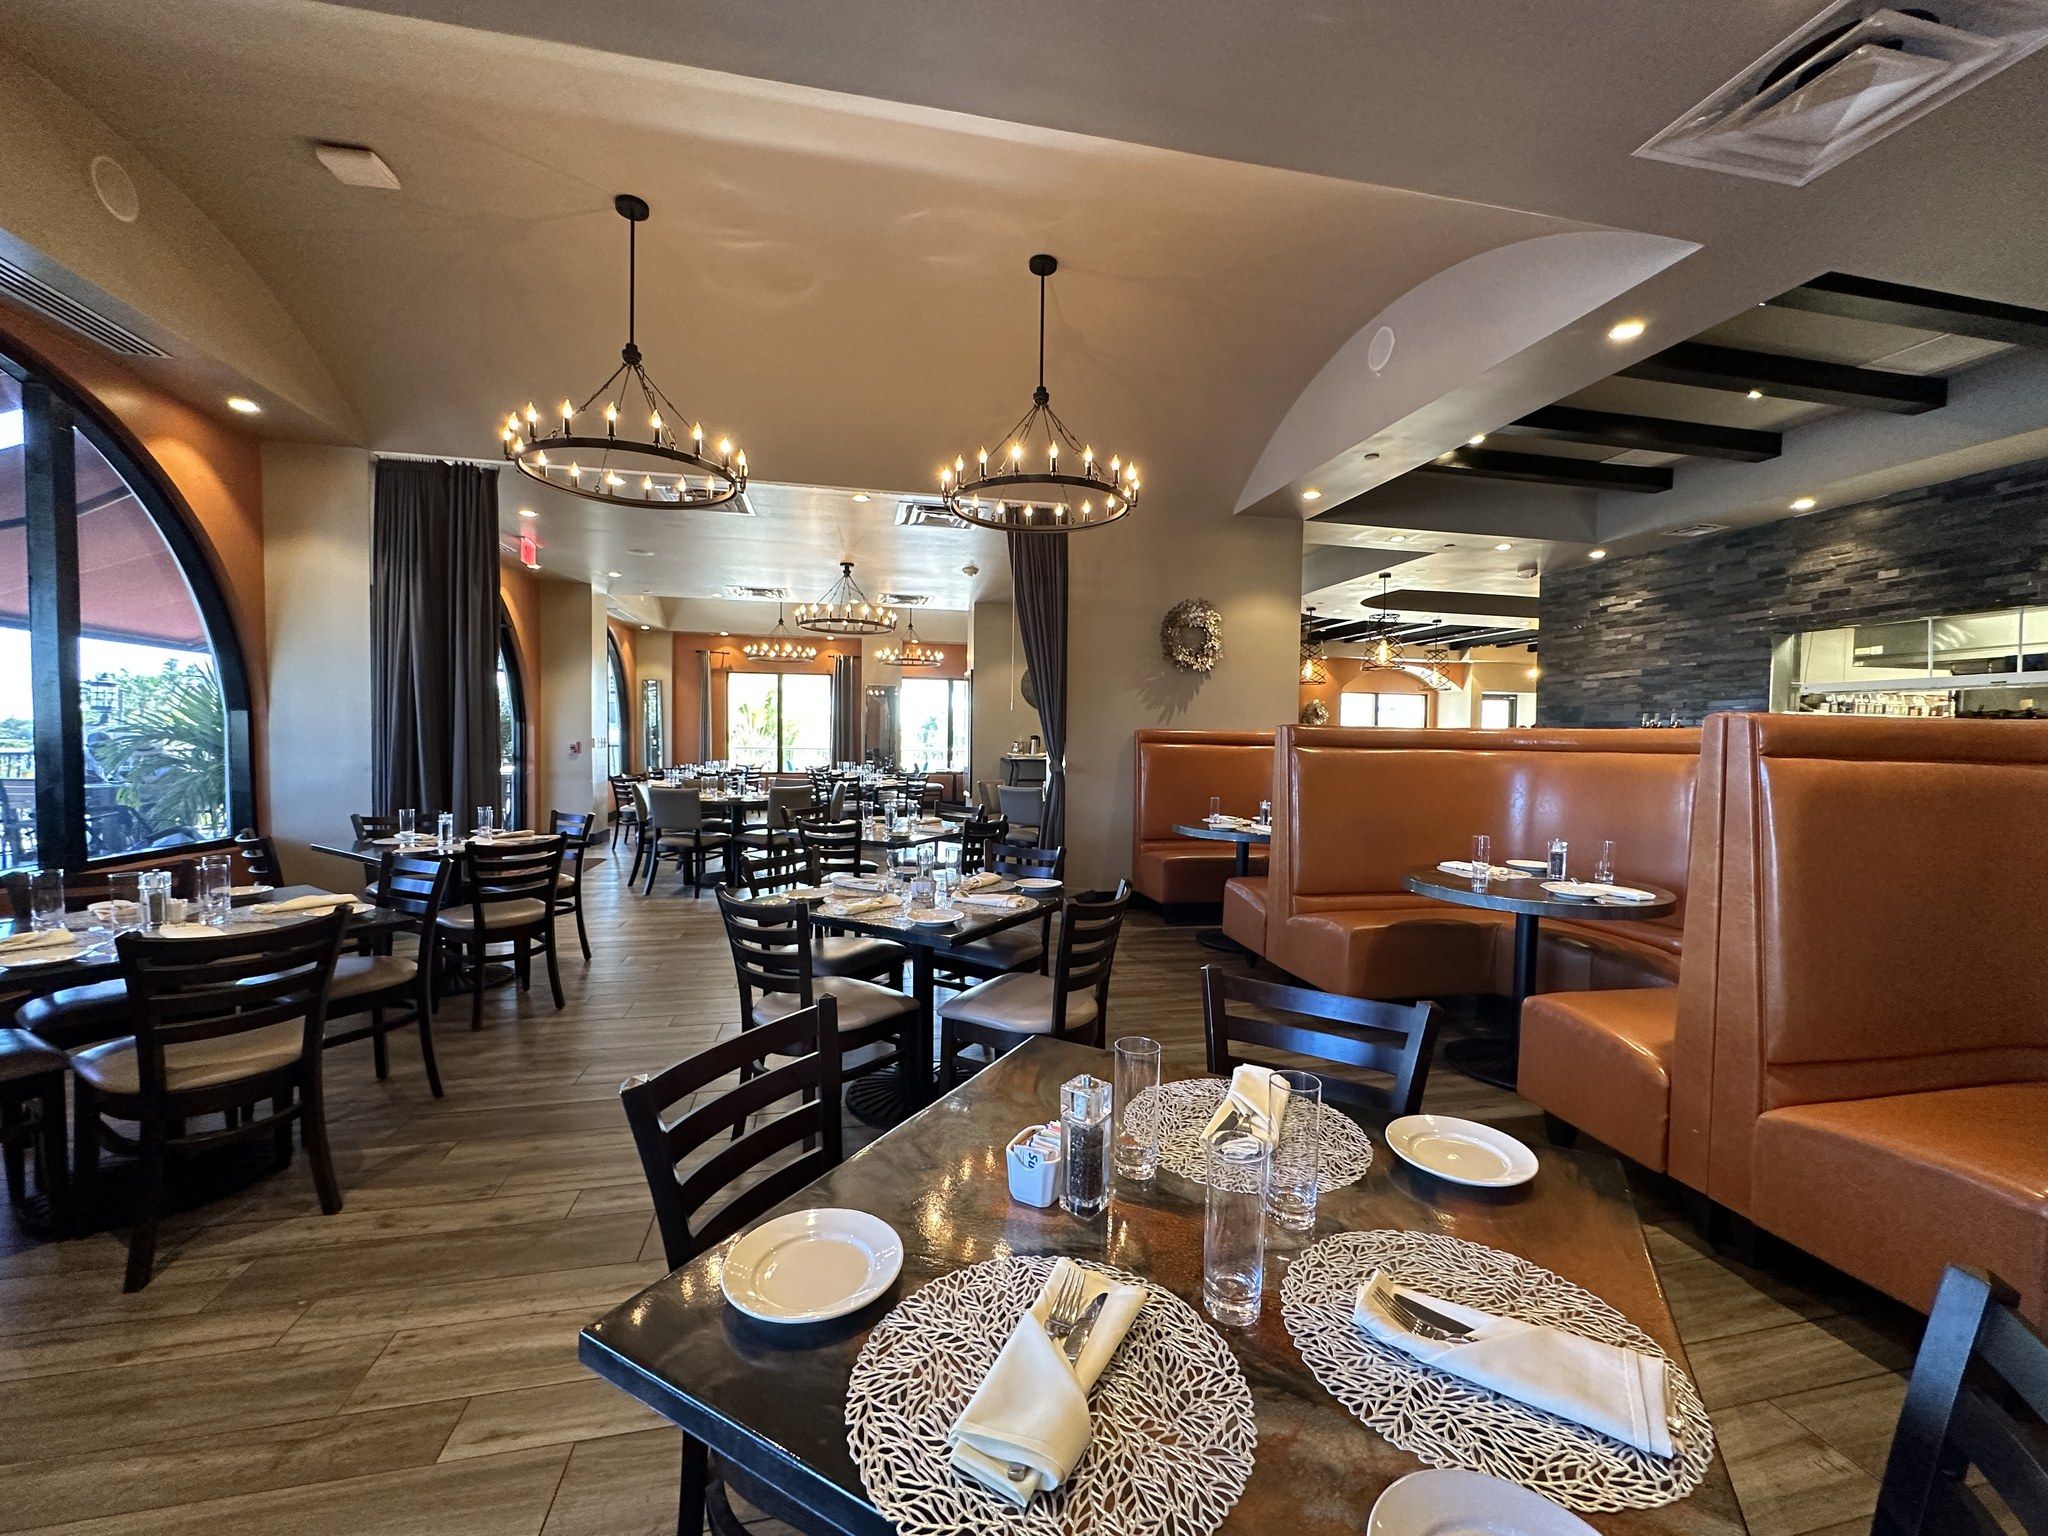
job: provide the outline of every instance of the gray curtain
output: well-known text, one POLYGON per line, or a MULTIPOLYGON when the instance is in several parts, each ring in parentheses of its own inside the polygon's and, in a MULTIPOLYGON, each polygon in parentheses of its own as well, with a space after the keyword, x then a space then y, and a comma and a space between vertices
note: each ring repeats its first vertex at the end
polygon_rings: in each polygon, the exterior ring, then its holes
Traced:
POLYGON ((833 763, 860 761, 861 756, 861 722, 863 703, 860 678, 860 659, 857 655, 839 654, 833 658, 833 763))
POLYGON ((698 715, 699 745, 696 761, 701 763, 713 759, 713 709, 712 686, 714 670, 712 653, 708 650, 698 652, 700 667, 700 703, 698 715))
POLYGON ((1038 698, 1037 707, 1046 741, 1048 768, 1040 843, 1047 847, 1064 846, 1064 758, 1067 717, 1069 581, 1068 572, 1068 535, 1011 531, 1007 536, 1020 638, 1038 698))
POLYGON ((498 805, 500 788, 496 662, 499 630, 497 476, 495 468, 380 458, 376 467, 372 555, 373 809, 382 814, 402 807, 467 815, 477 805, 498 805))

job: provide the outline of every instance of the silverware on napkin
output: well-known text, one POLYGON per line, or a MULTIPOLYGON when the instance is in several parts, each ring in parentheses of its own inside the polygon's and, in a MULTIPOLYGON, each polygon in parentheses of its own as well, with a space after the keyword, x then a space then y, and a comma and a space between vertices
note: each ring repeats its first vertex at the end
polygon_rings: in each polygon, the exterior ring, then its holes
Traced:
POLYGON ((1078 1365, 1081 1353, 1107 1302, 1110 1293, 1106 1290, 1097 1294, 1087 1305, 1061 1344, 1070 1367, 1078 1365))

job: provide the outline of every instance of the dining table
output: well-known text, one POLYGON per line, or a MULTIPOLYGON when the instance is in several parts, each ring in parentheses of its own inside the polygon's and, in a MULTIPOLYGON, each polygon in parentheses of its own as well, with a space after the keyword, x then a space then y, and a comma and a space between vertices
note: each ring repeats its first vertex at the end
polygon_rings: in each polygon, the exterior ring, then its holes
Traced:
POLYGON ((1449 904, 1511 914, 1514 919, 1514 943, 1510 993, 1505 1029, 1446 1041, 1441 1053, 1446 1063, 1476 1079, 1513 1092, 1517 1084, 1520 1022, 1523 1003, 1535 992, 1540 920, 1547 917, 1579 922, 1637 920, 1666 916, 1677 908, 1677 894, 1661 887, 1627 881, 1627 888, 1642 892, 1646 899, 1630 900, 1561 896, 1544 888, 1549 881, 1545 872, 1500 866, 1511 873, 1478 879, 1433 865, 1418 865, 1405 873, 1406 889, 1449 904))
MULTIPOLYGON (((1061 907, 1060 892, 1028 897, 1026 906, 1011 909, 965 906, 958 921, 944 927, 910 923, 901 907, 846 914, 824 901, 811 906, 811 922, 818 931, 875 937, 899 944, 910 950, 914 997, 918 1005, 918 1023, 904 1051, 901 1065, 868 1074, 850 1084, 846 1092, 847 1107, 866 1124, 885 1129, 897 1126, 931 1101, 936 1087, 934 977, 945 955, 1002 931, 1040 920, 1061 907)), ((847 894, 857 897, 871 894, 854 890, 847 894)))
MULTIPOLYGON (((682 1527, 696 1530, 709 1453, 767 1484, 806 1513, 808 1527, 860 1536, 888 1536, 894 1529, 865 1487, 848 1438, 849 1385, 868 1334, 906 1297, 962 1268, 1005 1255, 1060 1255, 1116 1266, 1201 1307, 1205 1189, 1164 1167, 1146 1184, 1116 1178, 1107 1210, 1090 1221, 1013 1201, 1005 1177, 1005 1145, 1020 1128, 1056 1117, 1060 1084, 1083 1073, 1109 1077, 1110 1053, 1070 1042, 1040 1038, 1007 1054, 765 1215, 837 1207, 870 1213, 894 1229, 904 1249, 900 1276, 877 1301, 837 1321, 783 1325, 749 1318, 723 1299, 721 1277, 737 1236, 694 1259, 589 1324, 578 1340, 582 1363, 683 1430, 682 1527)), ((1363 1179, 1322 1193, 1313 1233, 1287 1234, 1269 1223, 1264 1306, 1251 1326, 1218 1330, 1247 1379, 1257 1428, 1253 1462, 1240 1497, 1216 1529, 1223 1536, 1358 1536, 1383 1490, 1424 1463, 1362 1423, 1319 1382, 1290 1337, 1278 1297, 1282 1275, 1311 1242, 1340 1233, 1390 1229, 1468 1239, 1546 1267, 1612 1305, 1683 1368, 1685 1357, 1618 1160, 1604 1153, 1537 1147, 1535 1178, 1514 1189, 1490 1190, 1451 1185, 1396 1158, 1368 1116, 1378 1153, 1363 1179)), ((1669 1503, 1588 1516, 1602 1536, 1739 1536, 1746 1528, 1718 1449, 1689 1493, 1669 1503)))
MULTIPOLYGON (((1177 835, 1199 840, 1233 844, 1235 878, 1245 878, 1248 874, 1251 848, 1271 845, 1271 826, 1248 822, 1228 822, 1212 823, 1205 821, 1197 823, 1175 823, 1173 830, 1177 835)), ((1246 956, 1251 953, 1219 928, 1199 930, 1195 935, 1197 942, 1207 948, 1224 953, 1246 956)))

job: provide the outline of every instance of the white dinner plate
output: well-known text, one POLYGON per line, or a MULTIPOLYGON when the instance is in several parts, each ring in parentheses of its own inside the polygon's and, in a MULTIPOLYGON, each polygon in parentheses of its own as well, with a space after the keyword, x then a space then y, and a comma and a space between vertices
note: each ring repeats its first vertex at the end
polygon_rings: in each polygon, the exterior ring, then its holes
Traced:
POLYGON ((950 927, 962 920, 965 914, 956 909, 914 909, 906 913, 906 920, 913 926, 933 928, 950 927))
POLYGON ((16 952, 12 957, 0 957, 0 969, 8 970, 40 967, 74 961, 89 952, 76 947, 63 949, 31 946, 16 952))
POLYGON ((1597 892, 1596 900, 1637 904, 1654 902, 1659 899, 1656 893, 1645 889, 1617 884, 1603 884, 1595 882, 1591 886, 1597 892))
POLYGON ((1411 1473, 1390 1484, 1377 1499, 1368 1518, 1365 1536, 1595 1536, 1594 1529, 1581 1518, 1534 1490, 1478 1472, 1459 1469, 1432 1469, 1411 1473))
POLYGON ((822 887, 796 887, 781 893, 781 899, 810 903, 827 900, 833 893, 822 887))
POLYGON ((1014 883, 1018 890, 1028 892, 1041 892, 1059 889, 1064 884, 1062 880, 1044 877, 1019 877, 1014 883))
POLYGON ((1531 873, 1544 874, 1548 873, 1548 864, 1545 860, 1509 858, 1504 861, 1507 866, 1519 870, 1531 873))
POLYGON ((1547 880, 1540 883, 1540 888, 1547 893, 1567 900, 1592 901, 1609 891, 1609 887, 1597 883, 1571 880, 1547 880))
POLYGON ((901 1272, 903 1242, 889 1225, 867 1212, 834 1207, 788 1213, 747 1232, 728 1253, 721 1276, 726 1299, 745 1314, 767 1322, 796 1323, 826 1320, 854 1312, 882 1294, 901 1272))
POLYGON ((271 893, 274 889, 273 885, 263 884, 250 884, 230 887, 230 897, 258 897, 271 893))
POLYGON ((1538 1167, 1536 1156, 1523 1143, 1488 1125, 1448 1116, 1422 1114, 1401 1117, 1388 1124, 1384 1135, 1390 1147, 1408 1163, 1444 1179, 1469 1186, 1493 1188, 1516 1186, 1534 1177, 1538 1167))

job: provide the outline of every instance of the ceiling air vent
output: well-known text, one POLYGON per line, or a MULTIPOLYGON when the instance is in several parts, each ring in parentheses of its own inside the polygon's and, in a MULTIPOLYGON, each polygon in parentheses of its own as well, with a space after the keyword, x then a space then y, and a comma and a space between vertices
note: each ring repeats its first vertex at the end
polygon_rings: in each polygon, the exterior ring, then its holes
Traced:
POLYGON ((884 605, 899 608, 923 606, 928 605, 931 599, 925 594, 885 591, 878 594, 877 601, 884 605))
POLYGON ((791 599, 792 595, 788 588, 752 586, 734 584, 726 587, 725 592, 728 597, 740 600, 783 602, 791 599))
POLYGON ((1936 5, 1888 8, 1870 0, 1841 0, 1639 148, 1636 156, 1800 186, 2048 43, 2048 0, 1940 0, 1936 5))
POLYGON ((1727 531, 1728 526, 1709 522, 1702 522, 1658 530, 1663 536, 1675 538, 1697 538, 1727 531))
POLYGON ((898 503, 895 520, 899 526, 914 527, 933 527, 963 530, 969 526, 941 501, 905 500, 898 503))
POLYGON ((0 293, 45 317, 73 329, 111 351, 130 357, 165 357, 170 354, 134 332, 72 298, 13 263, 0 256, 0 293))

